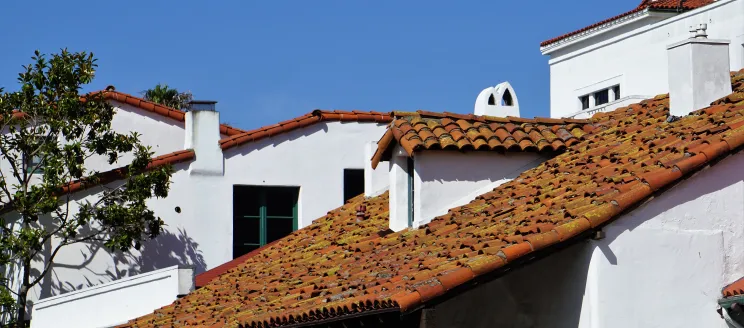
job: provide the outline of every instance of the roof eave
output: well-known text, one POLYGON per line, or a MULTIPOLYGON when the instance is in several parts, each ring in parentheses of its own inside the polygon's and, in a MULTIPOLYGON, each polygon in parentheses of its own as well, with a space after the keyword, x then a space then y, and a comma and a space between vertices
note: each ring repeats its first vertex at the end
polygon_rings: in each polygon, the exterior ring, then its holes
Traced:
MULTIPOLYGON (((563 49, 572 45, 615 30, 625 25, 658 16, 658 11, 646 8, 600 25, 582 32, 568 36, 549 44, 540 47, 541 55, 548 55, 558 50, 563 49)), ((668 12, 664 12, 663 15, 668 15, 668 12)))

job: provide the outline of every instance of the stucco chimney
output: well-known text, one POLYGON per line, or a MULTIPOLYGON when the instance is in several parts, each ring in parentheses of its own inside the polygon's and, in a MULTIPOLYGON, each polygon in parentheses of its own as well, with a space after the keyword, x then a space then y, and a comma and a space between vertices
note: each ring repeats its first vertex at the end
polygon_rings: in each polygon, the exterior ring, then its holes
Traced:
POLYGON ((186 113, 185 120, 186 131, 185 136, 185 149, 193 149, 195 153, 196 159, 190 164, 189 173, 192 175, 223 175, 224 159, 219 143, 220 137, 220 126, 219 113, 215 109, 216 101, 201 101, 195 100, 188 104, 188 112, 186 113))
POLYGON ((730 74, 729 47, 730 40, 707 39, 707 24, 691 27, 691 37, 686 40, 668 46, 668 80, 670 96, 670 115, 679 117, 688 115, 692 111, 707 107, 715 100, 732 93, 730 74))
POLYGON ((509 82, 504 82, 496 86, 484 89, 478 96, 475 103, 474 114, 479 115, 483 115, 503 117, 511 116, 518 117, 520 116, 519 105, 516 94, 509 82))

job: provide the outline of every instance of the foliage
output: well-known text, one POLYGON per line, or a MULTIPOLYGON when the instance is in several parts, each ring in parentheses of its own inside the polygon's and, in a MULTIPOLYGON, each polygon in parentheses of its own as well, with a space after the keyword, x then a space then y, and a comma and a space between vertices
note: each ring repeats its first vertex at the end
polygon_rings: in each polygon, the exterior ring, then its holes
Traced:
POLYGON ((111 129, 114 111, 100 93, 80 95, 81 88, 92 81, 97 65, 93 54, 84 52, 72 53, 64 50, 48 58, 37 51, 18 78, 21 90, 14 92, 5 92, 0 88, 0 122, 3 132, 0 136, 0 159, 4 164, 0 174, 0 207, 2 231, 0 238, 0 263, 6 276, 19 275, 14 282, 6 282, 0 296, 0 309, 8 310, 6 293, 12 293, 17 300, 17 311, 14 315, 19 327, 23 325, 23 319, 28 291, 43 280, 53 266, 55 257, 61 248, 76 243, 101 243, 110 249, 124 251, 138 247, 142 241, 159 236, 164 222, 146 206, 146 200, 153 197, 167 197, 171 172, 171 167, 147 168, 152 154, 149 148, 141 144, 136 133, 121 134, 111 129), (125 178, 113 185, 100 185, 101 191, 92 197, 77 199, 70 187, 76 182, 88 188, 104 182, 101 177, 107 175, 89 169, 91 161, 104 161, 113 166, 124 155, 132 159, 125 169, 118 171, 125 178))
POLYGON ((166 106, 177 109, 181 109, 186 108, 187 103, 191 101, 193 97, 190 92, 180 92, 174 88, 169 88, 167 84, 157 84, 154 88, 143 91, 144 99, 166 106))

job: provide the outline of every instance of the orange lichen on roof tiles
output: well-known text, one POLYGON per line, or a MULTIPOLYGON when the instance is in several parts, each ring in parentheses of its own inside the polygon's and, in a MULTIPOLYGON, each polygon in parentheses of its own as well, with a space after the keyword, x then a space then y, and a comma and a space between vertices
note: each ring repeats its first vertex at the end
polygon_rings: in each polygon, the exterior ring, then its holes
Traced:
POLYGON ((389 159, 392 147, 399 144, 411 157, 415 151, 426 150, 467 150, 504 152, 509 151, 562 151, 568 146, 578 143, 582 137, 593 129, 588 120, 539 118, 531 119, 512 117, 505 118, 488 116, 479 116, 471 114, 441 113, 419 111, 415 112, 392 112, 394 120, 378 143, 378 147, 372 158, 372 165, 375 169, 380 161, 389 159))
MULTIPOLYGON (((137 97, 117 91, 112 87, 110 87, 105 90, 98 92, 103 92, 105 99, 117 101, 123 103, 151 112, 179 121, 184 122, 185 120, 185 112, 159 104, 137 97)), ((245 131, 225 124, 220 124, 220 133, 229 136, 233 136, 238 134, 245 133, 245 131)))
POLYGON ((684 1, 676 0, 644 0, 639 6, 632 10, 604 20, 572 32, 541 42, 540 46, 543 47, 578 34, 588 31, 606 24, 631 15, 645 10, 666 11, 674 10, 675 11, 687 11, 699 8, 715 2, 717 0, 688 0, 684 1))
POLYGON ((198 290, 151 314, 133 320, 123 327, 197 326, 228 327, 277 327, 335 319, 381 309, 409 311, 481 276, 496 277, 527 259, 530 253, 554 251, 553 246, 578 240, 627 211, 703 167, 714 163, 725 155, 744 148, 744 70, 732 77, 735 93, 718 101, 712 106, 667 123, 669 98, 664 95, 607 113, 596 114, 591 120, 595 131, 554 158, 506 183, 418 229, 408 229, 395 233, 388 232, 388 195, 367 199, 360 196, 258 253, 198 290), (354 209, 365 204, 368 212, 364 219, 358 219, 354 209))
POLYGON ((314 110, 313 112, 288 120, 272 125, 266 126, 239 134, 224 139, 220 141, 221 148, 224 150, 246 143, 256 141, 265 138, 274 136, 321 122, 333 121, 348 122, 367 122, 386 123, 391 121, 390 114, 371 111, 344 111, 336 110, 332 111, 320 110, 314 110))

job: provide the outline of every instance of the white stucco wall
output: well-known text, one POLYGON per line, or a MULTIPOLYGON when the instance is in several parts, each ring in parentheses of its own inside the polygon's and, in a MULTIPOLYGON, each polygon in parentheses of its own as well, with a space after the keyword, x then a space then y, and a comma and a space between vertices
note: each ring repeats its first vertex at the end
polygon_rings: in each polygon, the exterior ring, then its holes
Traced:
POLYGON ((744 67, 744 0, 720 0, 715 3, 702 8, 659 21, 655 19, 641 20, 598 35, 551 49, 546 54, 550 56, 550 73, 551 117, 564 117, 581 109, 578 97, 619 83, 621 87, 621 95, 656 95, 668 92, 667 46, 690 37, 690 26, 707 23, 709 39, 731 39, 730 52, 731 70, 737 70, 744 67))
MULTIPOLYGON (((294 186, 300 186, 299 227, 307 226, 314 220, 324 215, 330 210, 343 205, 343 173, 345 168, 365 169, 365 145, 380 138, 386 130, 386 124, 349 122, 322 122, 300 129, 233 148, 225 151, 225 175, 219 197, 232 201, 232 185, 294 186)), ((232 217, 231 209, 221 212, 216 212, 212 209, 212 215, 221 215, 232 217)))
POLYGON ((389 186, 388 174, 389 168, 389 163, 386 161, 380 161, 378 164, 376 169, 372 167, 371 159, 377 149, 377 142, 370 142, 365 145, 365 151, 363 161, 364 165, 365 193, 364 191, 366 197, 374 197, 379 195, 388 190, 389 186))
MULTIPOLYGON (((169 196, 164 199, 151 199, 147 205, 166 222, 165 232, 155 240, 142 244, 142 250, 128 253, 111 252, 100 245, 83 244, 65 247, 58 255, 54 271, 30 295, 31 302, 45 298, 174 265, 191 265, 197 274, 232 260, 233 224, 233 185, 300 186, 298 222, 300 229, 343 203, 343 169, 348 168, 365 168, 365 145, 378 139, 385 132, 386 124, 329 122, 320 123, 265 139, 235 147, 224 152, 224 175, 193 174, 194 162, 175 164, 169 196)), ((98 198, 99 188, 76 194, 76 201, 93 201, 98 198)), ((197 155, 197 162, 206 157, 197 155)), ((108 185, 114 188, 120 181, 108 185)))
POLYGON ((440 215, 446 214, 449 209, 466 204, 479 195, 489 191, 498 186, 513 179, 521 173, 542 163, 546 158, 536 153, 513 153, 501 154, 493 152, 484 152, 427 151, 416 153, 414 158, 415 182, 414 203, 414 228, 423 225, 440 215))
POLYGON ((509 273, 505 276, 445 302, 436 307, 438 324, 448 327, 493 327, 502 324, 506 327, 579 327, 583 328, 646 327, 727 327, 716 311, 722 288, 744 275, 744 172, 740 169, 744 163, 744 154, 737 154, 675 186, 650 202, 605 227, 606 239, 588 240, 509 273), (480 315, 471 315, 476 307, 480 315))
MULTIPOLYGON (((115 107, 116 113, 112 121, 112 129, 121 133, 137 132, 140 136, 140 141, 143 145, 150 146, 154 157, 170 153, 184 149, 185 131, 184 122, 179 121, 126 104, 114 101, 110 103, 115 107)), ((103 171, 123 166, 131 162, 133 156, 125 156, 120 158, 118 162, 110 166, 107 162, 107 158, 103 156, 95 156, 87 164, 88 169, 103 171)))
POLYGON ((150 313, 155 309, 165 306, 176 300, 179 295, 184 295, 194 289, 192 269, 181 269, 177 266, 154 271, 54 297, 37 302, 33 307, 33 319, 31 323, 32 328, 56 327, 63 328, 88 328, 111 327, 125 323, 131 319, 150 313))

